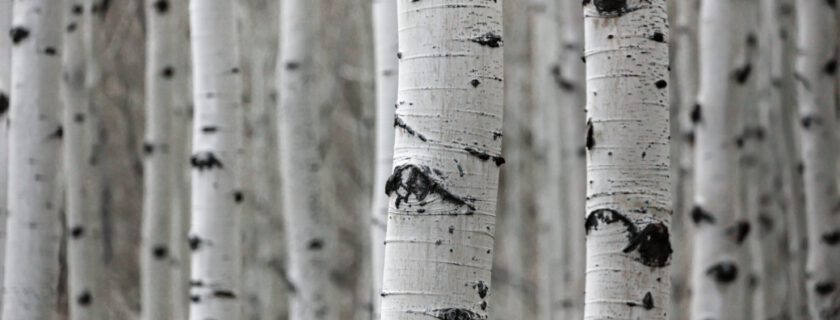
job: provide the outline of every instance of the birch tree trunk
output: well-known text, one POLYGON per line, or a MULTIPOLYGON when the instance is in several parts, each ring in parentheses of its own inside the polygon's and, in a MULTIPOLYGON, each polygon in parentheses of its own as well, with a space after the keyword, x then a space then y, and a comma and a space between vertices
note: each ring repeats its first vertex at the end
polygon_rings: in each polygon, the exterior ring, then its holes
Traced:
POLYGON ((376 106, 377 111, 376 130, 376 164, 372 206, 371 235, 373 270, 372 274, 373 290, 372 319, 380 319, 380 294, 382 290, 382 274, 384 266, 384 243, 388 212, 388 197, 383 191, 385 187, 385 183, 392 170, 394 147, 394 114, 397 103, 398 66, 397 9, 397 0, 373 0, 373 20, 376 51, 376 93, 377 97, 376 106))
POLYGON ((840 221, 837 210, 837 183, 835 174, 837 154, 835 85, 837 68, 836 33, 838 27, 834 10, 834 2, 798 0, 796 14, 798 25, 796 73, 800 125, 801 157, 803 162, 807 220, 808 254, 806 266, 807 286, 810 314, 813 319, 835 319, 840 317, 840 291, 836 290, 840 282, 840 249, 840 221))
POLYGON ((396 132, 394 170, 384 189, 391 198, 386 239, 381 319, 398 320, 427 319, 486 319, 491 306, 487 305, 490 282, 499 168, 505 161, 501 158, 503 73, 502 1, 488 1, 462 6, 443 6, 441 1, 420 1, 398 0, 398 27, 401 52, 398 108, 395 117, 396 132))
POLYGON ((62 98, 64 105, 63 123, 65 144, 63 150, 63 156, 67 222, 67 251, 69 306, 71 319, 103 319, 105 309, 103 287, 103 264, 100 220, 95 202, 98 198, 88 179, 96 179, 97 173, 90 164, 93 148, 88 136, 92 96, 86 85, 86 49, 84 32, 89 21, 85 16, 94 14, 79 0, 64 2, 64 14, 65 34, 63 44, 63 67, 62 98))
POLYGON ((4 287, 3 319, 52 319, 55 311, 59 271, 58 256, 61 236, 59 214, 58 174, 62 134, 59 92, 61 60, 58 55, 61 48, 61 25, 62 1, 46 0, 15 2, 12 27, 10 31, 13 58, 11 96, 18 97, 10 102, 9 131, 9 150, 16 150, 9 157, 8 206, 9 210, 4 287))
POLYGON ((244 200, 242 192, 237 189, 237 170, 239 166, 240 98, 240 72, 234 1, 226 0, 204 0, 190 2, 190 20, 191 24, 195 112, 193 131, 193 154, 190 160, 192 167, 192 221, 189 241, 192 251, 191 303, 190 319, 201 320, 209 318, 222 319, 237 319, 240 315, 240 277, 241 261, 240 257, 239 206, 244 200))
POLYGON ((172 179, 175 179, 172 160, 171 125, 173 103, 174 75, 185 70, 176 70, 174 66, 176 54, 174 46, 174 38, 176 34, 175 15, 168 1, 145 0, 145 14, 147 21, 145 86, 146 90, 146 128, 143 148, 144 156, 144 175, 142 235, 140 260, 141 264, 141 287, 142 319, 148 320, 173 318, 172 276, 173 272, 170 249, 172 213, 172 179))
POLYGON ((669 230, 671 211, 669 140, 668 41, 669 37, 666 1, 617 1, 596 0, 584 2, 587 88, 587 131, 586 136, 588 185, 586 229, 587 257, 585 319, 666 319, 670 301, 670 280, 668 270, 672 252, 669 230))
MULTIPOLYGON (((0 283, 3 283, 3 277, 5 262, 6 232, 7 210, 8 161, 8 115, 10 99, 11 64, 12 42, 11 37, 4 35, 0 35, 0 283)), ((12 1, 2 1, 0 4, 0 30, 10 30, 12 23, 12 12, 13 6, 12 1)), ((0 296, 0 310, 2 310, 3 300, 0 296)))

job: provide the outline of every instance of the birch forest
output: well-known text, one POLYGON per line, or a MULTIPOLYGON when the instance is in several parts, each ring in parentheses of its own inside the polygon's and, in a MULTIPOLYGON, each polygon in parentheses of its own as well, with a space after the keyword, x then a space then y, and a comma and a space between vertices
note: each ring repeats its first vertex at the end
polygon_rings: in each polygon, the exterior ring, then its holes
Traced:
POLYGON ((840 320, 840 10, 836 0, 0 0, 0 320, 840 320))

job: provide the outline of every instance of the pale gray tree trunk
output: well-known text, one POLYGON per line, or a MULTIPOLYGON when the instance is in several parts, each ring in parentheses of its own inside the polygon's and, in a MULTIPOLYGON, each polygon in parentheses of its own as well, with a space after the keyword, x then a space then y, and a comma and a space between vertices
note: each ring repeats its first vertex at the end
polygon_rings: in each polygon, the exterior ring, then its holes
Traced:
POLYGON ((505 161, 501 157, 503 76, 502 1, 460 6, 438 6, 432 1, 399 0, 400 83, 395 121, 396 129, 394 170, 385 187, 391 198, 386 239, 381 319, 395 320, 430 319, 485 319, 492 306, 488 306, 495 225, 499 167, 505 161))
POLYGON ((64 20, 65 28, 62 59, 63 66, 62 79, 62 89, 64 141, 63 155, 66 215, 67 227, 67 255, 69 307, 71 319, 99 319, 104 317, 106 294, 102 285, 104 266, 102 256, 101 221, 98 214, 96 202, 98 198, 93 184, 87 181, 99 177, 95 167, 90 165, 93 147, 87 132, 93 128, 90 126, 92 91, 87 90, 86 75, 87 69, 86 32, 89 21, 86 16, 93 14, 82 0, 74 0, 64 2, 64 20))
POLYGON ((585 319, 666 319, 670 301, 670 280, 668 271, 672 253, 669 230, 671 213, 669 126, 669 77, 667 4, 664 0, 652 1, 634 0, 622 2, 595 0, 584 2, 587 88, 587 118, 586 141, 588 178, 586 232, 587 255, 585 319))
POLYGON ((12 27, 9 32, 12 41, 11 96, 18 98, 11 100, 9 120, 9 150, 16 150, 9 157, 7 245, 5 255, 4 301, 2 318, 28 320, 52 319, 55 312, 59 271, 58 257, 61 238, 59 211, 58 172, 63 131, 61 121, 59 94, 59 85, 61 62, 62 1, 48 0, 34 0, 14 3, 12 27))
POLYGON ((174 44, 177 29, 174 9, 170 5, 168 1, 146 0, 144 6, 147 23, 145 84, 146 92, 146 126, 143 149, 144 157, 144 171, 142 234, 140 253, 142 320, 169 319, 173 317, 172 275, 173 271, 171 253, 172 191, 174 175, 172 159, 173 154, 171 122, 173 111, 173 92, 176 87, 173 81, 175 74, 186 70, 175 70, 175 60, 176 54, 174 44))
POLYGON ((195 112, 193 130, 193 154, 190 160, 192 167, 192 212, 189 242, 192 250, 190 319, 201 320, 210 318, 221 319, 237 319, 240 315, 240 283, 241 273, 239 215, 244 196, 237 186, 237 172, 240 154, 239 142, 241 118, 240 101, 240 72, 234 1, 226 0, 203 0, 190 2, 190 14, 192 47, 195 112))
MULTIPOLYGON (((7 204, 8 164, 8 115, 10 99, 11 63, 12 41, 11 37, 4 35, 0 35, 0 283, 3 283, 3 274, 5 254, 6 236, 7 204)), ((0 30, 10 30, 12 23, 12 10, 13 6, 12 1, 2 1, 0 4, 0 30)), ((0 310, 2 310, 3 301, 0 297, 0 310)))
POLYGON ((806 265, 807 283, 807 292, 811 317, 815 319, 835 319, 840 316, 840 271, 837 267, 840 263, 840 221, 837 210, 837 183, 835 176, 837 154, 835 85, 837 68, 837 21, 833 6, 835 2, 798 0, 796 9, 797 27, 797 52, 795 72, 800 123, 801 155, 804 170, 803 175, 806 199, 808 256, 806 265))
POLYGON ((380 295, 382 288, 382 274, 384 266, 384 243, 388 212, 388 196, 384 193, 386 181, 392 170, 394 147, 394 115, 397 102, 398 62, 397 55, 398 51, 397 32, 397 0, 373 0, 373 17, 376 64, 376 138, 375 175, 373 192, 371 234, 371 256, 373 268, 372 276, 373 312, 372 319, 380 319, 380 295))

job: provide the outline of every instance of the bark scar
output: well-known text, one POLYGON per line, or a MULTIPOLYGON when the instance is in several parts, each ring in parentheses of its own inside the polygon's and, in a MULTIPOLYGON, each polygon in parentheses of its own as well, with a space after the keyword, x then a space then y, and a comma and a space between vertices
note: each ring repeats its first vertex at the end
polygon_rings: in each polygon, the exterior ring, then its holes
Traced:
POLYGON ((620 222, 624 225, 627 231, 628 244, 621 252, 628 254, 636 250, 639 254, 639 262, 647 266, 660 268, 668 265, 673 251, 670 242, 670 236, 667 225, 659 222, 647 224, 643 230, 639 231, 635 223, 624 215, 612 209, 598 209, 589 214, 585 222, 586 234, 588 235, 590 231, 596 230, 601 223, 608 224, 620 222))
POLYGON ((385 193, 390 196, 396 194, 395 207, 399 208, 402 202, 408 202, 411 195, 413 195, 417 201, 423 201, 429 194, 436 193, 441 197, 441 201, 448 202, 470 210, 464 214, 472 214, 476 207, 467 201, 475 201, 469 198, 456 195, 446 189, 441 179, 437 178, 430 168, 423 165, 405 164, 396 167, 386 183, 385 193))

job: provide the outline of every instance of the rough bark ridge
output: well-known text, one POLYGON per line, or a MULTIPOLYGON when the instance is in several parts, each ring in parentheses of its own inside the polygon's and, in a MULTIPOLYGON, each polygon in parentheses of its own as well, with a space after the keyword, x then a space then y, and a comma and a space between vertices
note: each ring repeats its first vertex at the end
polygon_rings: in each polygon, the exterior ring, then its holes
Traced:
POLYGON ((171 238, 172 206, 173 169, 171 143, 171 122, 173 106, 174 76, 184 70, 175 70, 175 52, 174 41, 177 34, 175 20, 176 14, 166 5, 159 4, 158 0, 145 0, 145 9, 148 28, 146 46, 146 68, 145 72, 146 104, 146 127, 144 141, 144 189, 141 250, 140 249, 142 318, 147 320, 172 318, 173 300, 171 284, 173 271, 171 267, 173 263, 170 245, 171 238))
POLYGON ((503 73, 502 1, 483 0, 455 6, 439 0, 398 0, 399 45, 401 50, 399 95, 397 115, 408 127, 427 138, 423 141, 402 127, 396 130, 394 171, 385 190, 391 197, 386 238, 382 309, 382 320, 459 319, 474 320, 487 318, 490 282, 499 168, 499 162, 489 160, 501 153, 503 73))
POLYGON ((62 136, 59 94, 62 2, 51 0, 33 0, 22 2, 15 2, 11 32, 13 64, 10 96, 17 97, 10 102, 9 131, 9 150, 15 150, 9 156, 8 206, 9 210, 4 291, 3 319, 52 319, 57 298, 57 286, 59 274, 58 256, 61 238, 59 214, 58 173, 62 136))
POLYGON ((62 59, 63 65, 62 88, 64 145, 63 150, 64 180, 66 184, 65 195, 67 229, 64 233, 67 237, 68 283, 70 319, 98 319, 104 316, 106 296, 102 290, 103 273, 104 269, 102 251, 101 222, 99 218, 95 185, 88 183, 88 179, 98 177, 94 167, 89 164, 93 149, 88 135, 91 112, 91 92, 86 88, 87 56, 84 33, 88 21, 85 16, 93 14, 88 10, 82 10, 86 5, 80 0, 64 2, 64 15, 65 29, 62 59))
POLYGON ((835 319, 840 317, 840 268, 840 250, 838 241, 832 240, 832 234, 840 232, 840 217, 837 209, 836 150, 836 103, 835 88, 837 61, 837 23, 834 9, 829 1, 812 1, 798 0, 796 13, 798 28, 796 65, 795 69, 800 125, 801 153, 806 200, 808 251, 806 266, 808 301, 812 319, 835 319))
POLYGON ((195 113, 193 129, 193 154, 190 160, 192 167, 192 214, 190 236, 192 248, 191 302, 190 319, 237 319, 240 315, 240 272, 241 266, 239 220, 240 192, 236 186, 237 171, 239 159, 240 107, 240 81, 238 45, 233 0, 205 0, 190 2, 190 18, 191 24, 195 113))
POLYGON ((373 18, 376 53, 376 74, 377 98, 376 107, 377 111, 376 142, 376 167, 373 193, 371 235, 373 270, 372 274, 373 286, 373 319, 379 319, 380 303, 380 295, 382 287, 382 274, 384 266, 384 244, 388 210, 388 197, 384 192, 385 182, 390 175, 393 167, 394 137, 394 112, 397 105, 398 54, 397 31, 397 0, 374 0, 373 5, 373 18))
POLYGON ((666 319, 670 300, 670 282, 668 270, 672 252, 669 229, 671 211, 669 137, 668 44, 669 34, 666 0, 599 1, 584 5, 585 48, 587 83, 587 165, 588 181, 585 230, 587 234, 586 289, 584 319, 666 319))

